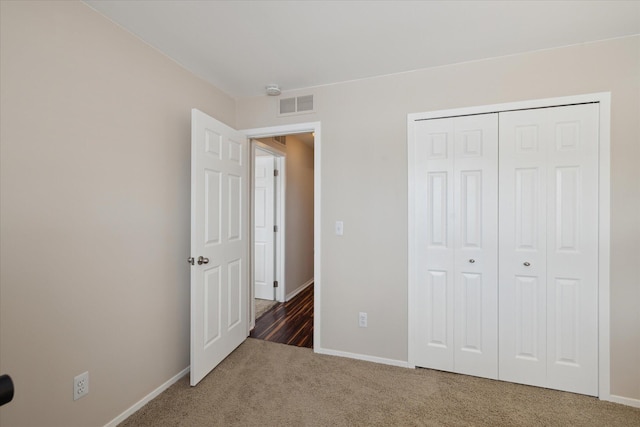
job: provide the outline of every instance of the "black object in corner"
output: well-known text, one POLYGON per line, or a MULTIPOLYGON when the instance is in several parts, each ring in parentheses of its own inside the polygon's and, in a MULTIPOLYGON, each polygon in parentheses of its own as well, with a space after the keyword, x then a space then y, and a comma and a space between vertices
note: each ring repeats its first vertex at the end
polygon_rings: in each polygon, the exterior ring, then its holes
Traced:
POLYGON ((14 385, 12 380, 9 375, 0 375, 0 406, 10 402, 13 398, 14 394, 14 385))

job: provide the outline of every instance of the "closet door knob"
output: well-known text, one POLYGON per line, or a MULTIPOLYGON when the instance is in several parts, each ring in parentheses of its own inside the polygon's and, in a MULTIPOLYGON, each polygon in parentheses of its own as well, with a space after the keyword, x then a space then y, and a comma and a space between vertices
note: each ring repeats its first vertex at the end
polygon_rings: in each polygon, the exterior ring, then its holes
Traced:
POLYGON ((524 264, 523 265, 527 267, 531 265, 530 264, 529 262, 524 262, 524 264))
POLYGON ((200 265, 204 264, 208 264, 209 263, 209 259, 207 258, 202 257, 204 256, 199 256, 197 263, 200 265))
POLYGON ((475 263, 475 260, 473 259, 469 259, 469 263, 475 263))
POLYGON ((189 264, 194 265, 194 261, 195 261, 193 257, 189 257, 187 261, 189 264))

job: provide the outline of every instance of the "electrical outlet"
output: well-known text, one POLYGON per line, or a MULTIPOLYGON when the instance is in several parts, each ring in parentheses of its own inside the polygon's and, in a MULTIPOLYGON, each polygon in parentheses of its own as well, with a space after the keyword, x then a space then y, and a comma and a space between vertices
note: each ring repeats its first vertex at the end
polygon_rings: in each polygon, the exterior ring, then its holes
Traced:
POLYGON ((89 375, 88 371, 74 377, 74 400, 78 400, 79 398, 83 397, 88 394, 89 390, 89 375))
POLYGON ((367 328, 367 313, 365 312, 360 312, 359 315, 359 327, 367 328))

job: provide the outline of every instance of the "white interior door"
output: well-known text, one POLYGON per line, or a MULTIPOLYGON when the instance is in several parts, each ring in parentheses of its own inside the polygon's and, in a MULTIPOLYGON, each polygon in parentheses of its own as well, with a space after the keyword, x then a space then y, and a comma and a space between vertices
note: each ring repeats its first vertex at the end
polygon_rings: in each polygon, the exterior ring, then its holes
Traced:
POLYGON ((414 311, 417 315, 415 364, 421 366, 493 378, 497 378, 497 114, 484 114, 475 116, 426 120, 416 123, 415 134, 415 194, 416 260, 415 265, 417 286, 414 311))
POLYGON ((598 395, 598 119, 598 104, 580 105, 501 113, 500 118, 500 357, 500 379, 592 395, 598 395))
POLYGON ((455 149, 453 194, 455 211, 454 242, 454 361, 455 372, 497 379, 498 373, 498 230, 498 148, 497 113, 454 118, 455 149))
POLYGON ((501 114, 500 133, 500 252, 499 259, 500 351, 499 378, 509 381, 544 386, 546 382, 546 253, 547 145, 540 142, 550 139, 550 128, 540 126, 545 120, 546 112, 543 108, 509 113, 501 114))
POLYGON ((274 172, 275 156, 265 151, 256 149, 255 164, 254 187, 255 210, 254 217, 254 266, 254 277, 255 297, 261 299, 274 300, 274 274, 275 260, 274 231, 275 221, 274 216, 275 208, 274 189, 275 185, 274 172))
POLYGON ((191 350, 190 383, 195 385, 247 338, 247 331, 249 239, 248 232, 248 142, 245 135, 195 109, 192 112, 191 208, 191 253, 193 265, 191 269, 191 350))
POLYGON ((414 303, 416 316, 415 365, 449 371, 454 371, 453 315, 454 305, 453 283, 454 277, 454 256, 453 227, 454 207, 452 194, 453 188, 454 148, 454 120, 450 118, 444 119, 428 120, 417 122, 415 130, 415 209, 416 213, 415 232, 417 237, 415 246, 416 258, 415 266, 416 288, 414 303))

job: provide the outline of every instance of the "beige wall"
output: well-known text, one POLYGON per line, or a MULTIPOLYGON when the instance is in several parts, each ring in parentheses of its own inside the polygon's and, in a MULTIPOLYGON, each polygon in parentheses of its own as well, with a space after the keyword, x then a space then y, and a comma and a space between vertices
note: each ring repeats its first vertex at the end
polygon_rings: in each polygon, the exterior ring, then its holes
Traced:
POLYGON ((317 114, 277 119, 269 97, 238 99, 238 127, 249 128, 320 120, 322 124, 322 223, 321 344, 323 348, 407 361, 407 113, 606 91, 612 92, 612 121, 611 144, 612 167, 611 296, 612 394, 640 400, 640 275, 638 267, 640 260, 640 169, 637 165, 640 154, 640 36, 456 65, 315 88, 319 108, 317 114), (357 326, 358 311, 368 312, 369 327, 364 329, 357 326), (345 220, 345 234, 340 238, 333 234, 335 220, 345 220))
POLYGON ((190 109, 196 107, 234 127, 236 102, 79 2, 0 2, 1 178, 0 372, 12 375, 17 388, 14 400, 0 409, 1 426, 102 426, 189 365, 189 274, 190 180, 190 109), (72 400, 72 377, 86 370, 90 373, 90 395, 76 402, 72 400))
POLYGON ((612 91, 612 393, 640 400, 640 254, 640 167, 640 36, 317 88, 319 114, 276 119, 270 98, 242 99, 237 103, 79 2, 0 2, 0 373, 11 373, 18 387, 14 401, 0 409, 0 426, 85 426, 104 425, 189 364, 189 321, 189 180, 190 108, 198 108, 228 124, 241 129, 297 122, 322 121, 322 230, 322 346, 327 348, 399 360, 407 358, 406 113, 602 91, 612 91), (86 370, 90 371, 90 395, 73 403, 72 377, 86 370), (369 328, 357 328, 357 311, 369 312, 369 328), (345 221, 345 236, 334 237, 332 224, 339 219, 345 221))
POLYGON ((271 142, 269 138, 259 140, 286 153, 286 202, 285 215, 286 219, 285 240, 285 296, 291 295, 304 285, 314 278, 314 155, 314 151, 312 147, 304 143, 294 135, 287 135, 286 140, 286 146, 271 142))

